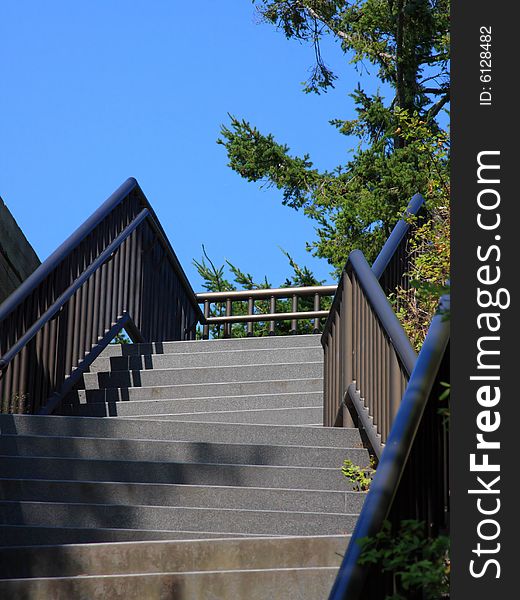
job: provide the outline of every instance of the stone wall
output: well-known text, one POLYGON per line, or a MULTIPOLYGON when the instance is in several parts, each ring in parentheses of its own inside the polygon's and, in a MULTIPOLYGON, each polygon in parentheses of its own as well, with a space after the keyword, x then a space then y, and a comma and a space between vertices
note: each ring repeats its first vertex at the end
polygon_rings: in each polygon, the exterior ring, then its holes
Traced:
POLYGON ((40 264, 40 260, 29 243, 5 204, 0 197, 0 305, 40 264))

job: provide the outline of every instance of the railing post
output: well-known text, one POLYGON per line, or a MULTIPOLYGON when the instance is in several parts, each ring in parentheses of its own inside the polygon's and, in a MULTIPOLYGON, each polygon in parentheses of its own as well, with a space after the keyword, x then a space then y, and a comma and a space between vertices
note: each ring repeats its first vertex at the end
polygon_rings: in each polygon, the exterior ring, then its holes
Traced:
MULTIPOLYGON (((224 325, 223 334, 223 338, 227 338, 231 337, 231 332, 232 324, 230 323, 225 323, 224 325)), ((228 298, 226 301, 226 316, 228 317, 232 315, 232 303, 231 299, 228 298)))
MULTIPOLYGON (((248 300, 248 315, 253 315, 254 313, 254 301, 253 297, 249 297, 248 300)), ((247 324, 247 335, 248 337, 252 337, 254 333, 253 325, 253 321, 248 321, 247 324)))
MULTIPOLYGON (((293 294, 292 297, 292 312, 294 313, 298 312, 298 298, 297 294, 293 294)), ((291 320, 291 328, 290 333, 292 334, 296 334, 297 332, 297 320, 296 318, 291 320)))
MULTIPOLYGON (((204 318, 207 319, 210 315, 210 301, 205 299, 204 304, 204 318)), ((203 328, 203 339, 205 340, 209 339, 209 325, 204 323, 203 328)))
MULTIPOLYGON (((342 364, 343 377, 342 396, 341 401, 346 400, 348 387, 353 383, 353 328, 352 281, 346 272, 343 279, 342 302, 345 308, 345 314, 342 325, 343 341, 342 364)), ((354 427, 355 424, 347 404, 343 409, 343 427, 354 427)))
MULTIPOLYGON (((270 301, 270 310, 271 314, 275 314, 276 312, 276 300, 275 296, 271 296, 270 301)), ((275 335, 275 321, 273 320, 269 322, 269 334, 270 336, 275 335)))
POLYGON ((389 395, 387 408, 388 412, 386 422, 385 432, 381 431, 382 439, 382 443, 386 443, 389 431, 400 406, 403 391, 402 388, 402 374, 398 359, 394 352, 390 352, 390 378, 389 395))
MULTIPOLYGON (((314 297, 314 308, 315 312, 320 310, 320 296, 319 292, 317 292, 314 297)), ((314 334, 318 334, 320 330, 320 320, 318 316, 314 321, 314 327, 313 332, 314 334)))

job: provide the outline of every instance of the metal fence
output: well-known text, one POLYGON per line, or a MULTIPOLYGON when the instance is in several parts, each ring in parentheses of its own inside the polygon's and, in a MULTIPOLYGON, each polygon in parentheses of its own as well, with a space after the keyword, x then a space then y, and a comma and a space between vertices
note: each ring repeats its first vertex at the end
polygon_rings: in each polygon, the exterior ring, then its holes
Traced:
MULTIPOLYGON (((361 428, 376 455, 380 456, 399 406, 416 359, 416 355, 388 299, 388 295, 401 285, 406 285, 407 275, 411 265, 406 250, 412 229, 410 221, 402 220, 397 223, 371 269, 360 251, 356 250, 351 253, 342 274, 326 325, 321 338, 324 351, 324 424, 328 426, 350 426, 354 424, 361 428)), ((415 195, 408 207, 409 216, 415 217, 422 208, 424 200, 421 195, 415 195)))
POLYGON ((321 299, 335 295, 338 286, 308 286, 306 287, 294 287, 199 293, 197 297, 198 302, 203 305, 204 318, 203 333, 203 338, 208 339, 211 325, 218 326, 223 325, 223 337, 232 337, 232 324, 245 323, 247 336, 252 336, 254 332, 254 323, 269 323, 268 335, 275 335, 275 322, 290 321, 290 334, 297 333, 297 322, 312 320, 313 326, 312 333, 319 333, 321 329, 320 322, 328 317, 330 310, 323 310, 321 306, 321 299), (291 312, 277 312, 277 300, 290 300, 291 312), (313 310, 301 310, 301 300, 310 298, 313 302, 313 310), (217 316, 211 316, 216 307, 221 314, 217 316), (258 301, 267 305, 258 310, 258 301))
POLYGON ((324 393, 324 424, 328 426, 351 424, 348 420, 351 415, 368 437, 374 452, 379 456, 386 440, 415 362, 416 356, 411 344, 371 269, 360 251, 353 251, 350 256, 342 277, 326 328, 322 335, 325 362, 324 393))
MULTIPOLYGON (((362 550, 359 539, 374 536, 380 531, 385 520, 389 521, 395 532, 406 518, 424 523, 426 536, 433 538, 447 532, 449 524, 449 439, 446 420, 450 416, 443 413, 449 405, 447 400, 440 401, 446 388, 441 384, 449 381, 449 324, 445 312, 435 316, 417 360, 367 496, 334 585, 329 600, 357 600, 363 598, 380 600, 393 595, 397 592, 395 575, 381 572, 378 566, 363 566, 358 563, 362 550)), ((422 598, 420 593, 409 597, 422 598)), ((444 309, 448 301, 447 297, 444 301, 444 309)))
POLYGON ((0 394, 3 412, 52 412, 104 347, 124 327, 134 341, 156 341, 194 339, 196 322, 203 318, 193 291, 152 209, 135 180, 131 177, 0 306, 0 394))

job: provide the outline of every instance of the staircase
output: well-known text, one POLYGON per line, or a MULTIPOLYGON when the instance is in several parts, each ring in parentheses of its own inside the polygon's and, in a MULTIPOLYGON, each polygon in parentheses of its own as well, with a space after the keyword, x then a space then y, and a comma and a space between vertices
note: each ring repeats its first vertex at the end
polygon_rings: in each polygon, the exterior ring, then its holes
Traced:
POLYGON ((106 348, 62 406, 60 416, 0 415, 0 596, 11 599, 131 598, 316 600, 327 598, 365 496, 353 490, 339 470, 345 458, 364 466, 369 460, 356 429, 323 427, 323 354, 318 335, 114 345, 106 348))

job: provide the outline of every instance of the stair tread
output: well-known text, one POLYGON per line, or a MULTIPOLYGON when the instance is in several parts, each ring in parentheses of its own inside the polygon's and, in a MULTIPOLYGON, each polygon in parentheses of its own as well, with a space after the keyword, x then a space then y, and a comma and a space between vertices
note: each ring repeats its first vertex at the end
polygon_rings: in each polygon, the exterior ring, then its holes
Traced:
MULTIPOLYGON (((0 552, 43 552, 49 558, 45 565, 34 555, 39 571, 17 579, 0 567, 0 589, 24 593, 32 583, 42 590, 66 589, 70 597, 92 583, 108 597, 123 586, 178 585, 218 587, 225 584, 226 595, 233 586, 256 585, 259 576, 263 590, 278 589, 283 576, 302 599, 321 597, 327 594, 367 494, 355 491, 339 470, 346 457, 363 466, 369 458, 357 428, 322 427, 323 401, 323 365, 320 335, 125 345, 105 349, 83 378, 84 387, 70 392, 60 416, 0 415, 0 454, 3 466, 0 489, 0 552), (178 552, 169 552, 164 560, 143 562, 141 549, 147 545, 198 548, 222 543, 233 549, 226 563, 219 554, 200 568, 200 561, 176 563, 178 552), (77 562, 66 563, 74 572, 62 574, 52 561, 54 543, 67 552, 94 552, 99 566, 103 552, 107 553, 102 573, 81 570, 77 562), (260 545, 281 544, 315 544, 324 539, 320 551, 281 555, 287 559, 274 561, 271 550, 259 560, 260 545), (136 554, 119 574, 111 545, 136 554), (250 550, 236 551, 241 544, 250 550)), ((25 566, 15 566, 13 572, 22 573, 25 566)))

